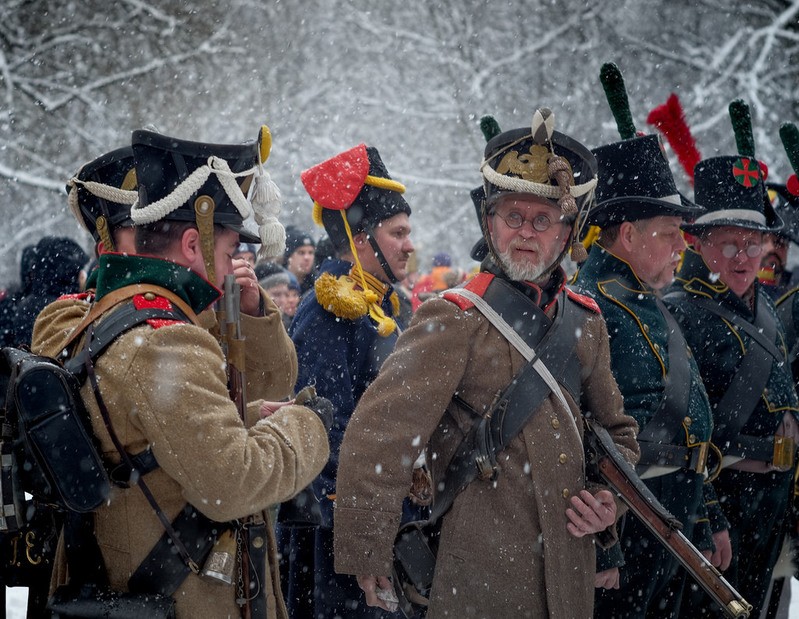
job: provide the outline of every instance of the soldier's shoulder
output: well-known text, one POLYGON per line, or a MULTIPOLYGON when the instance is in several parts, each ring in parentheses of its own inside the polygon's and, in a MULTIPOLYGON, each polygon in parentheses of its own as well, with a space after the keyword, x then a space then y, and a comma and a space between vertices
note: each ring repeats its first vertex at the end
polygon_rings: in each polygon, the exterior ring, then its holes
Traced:
POLYGON ((579 306, 595 314, 601 314, 601 310, 595 299, 581 291, 575 291, 570 286, 566 286, 565 289, 568 299, 579 306))
MULTIPOLYGON (((475 295, 482 298, 491 282, 494 278, 493 274, 485 272, 480 272, 463 285, 461 289, 466 290, 475 295)), ((457 289, 452 289, 443 293, 442 297, 446 300, 458 306, 462 311, 474 307, 474 302, 466 296, 459 293, 457 289)))

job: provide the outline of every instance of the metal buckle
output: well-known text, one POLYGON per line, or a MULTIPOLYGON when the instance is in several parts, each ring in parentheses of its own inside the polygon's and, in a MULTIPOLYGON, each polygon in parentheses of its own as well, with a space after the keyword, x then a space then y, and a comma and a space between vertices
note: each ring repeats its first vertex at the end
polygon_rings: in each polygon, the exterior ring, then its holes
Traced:
POLYGON ((774 450, 771 464, 779 470, 784 471, 790 470, 793 465, 795 450, 796 446, 795 442, 792 438, 783 436, 774 435, 774 450))
POLYGON ((690 462, 689 469, 694 471, 699 474, 703 474, 706 468, 707 464, 709 449, 709 442, 700 442, 692 447, 691 461, 690 462))
POLYGON ((710 456, 715 456, 717 460, 713 469, 708 469, 706 482, 712 482, 718 477, 722 469, 723 455, 719 447, 711 442, 708 444, 709 448, 708 457, 708 461, 710 461, 710 456))
POLYGON ((496 470, 492 464, 489 456, 485 454, 480 454, 475 457, 475 463, 477 467, 479 478, 483 481, 489 481, 494 477, 496 470))

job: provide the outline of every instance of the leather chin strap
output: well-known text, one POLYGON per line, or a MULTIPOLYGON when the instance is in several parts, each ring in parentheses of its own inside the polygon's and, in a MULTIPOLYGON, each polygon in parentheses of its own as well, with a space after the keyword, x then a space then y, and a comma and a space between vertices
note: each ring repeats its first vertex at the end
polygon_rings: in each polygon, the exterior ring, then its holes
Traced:
POLYGON ((373 227, 368 227, 365 231, 370 244, 386 276, 391 284, 397 284, 399 281, 393 272, 386 259, 375 237, 373 227))

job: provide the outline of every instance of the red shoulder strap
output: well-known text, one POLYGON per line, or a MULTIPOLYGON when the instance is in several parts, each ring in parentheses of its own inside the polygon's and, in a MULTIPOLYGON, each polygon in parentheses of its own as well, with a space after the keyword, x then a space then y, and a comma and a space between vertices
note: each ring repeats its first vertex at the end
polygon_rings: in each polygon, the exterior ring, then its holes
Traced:
POLYGON ((93 295, 93 291, 86 291, 88 292, 74 293, 61 295, 57 300, 74 300, 78 301, 83 300, 90 300, 93 295))
MULTIPOLYGON (((492 273, 482 272, 476 275, 464 285, 464 288, 482 297, 495 276, 492 273)), ((457 305, 461 310, 465 310, 475 306, 472 302, 466 298, 461 296, 456 293, 449 292, 445 292, 443 298, 457 305)))
MULTIPOLYGON (((168 298, 151 293, 133 295, 132 299, 133 305, 137 310, 154 309, 159 309, 169 311, 175 310, 174 307, 168 298)), ((178 324, 182 324, 186 321, 175 319, 151 318, 146 321, 149 326, 156 329, 166 326, 178 324)))
POLYGON ((588 296, 579 294, 575 292, 570 288, 566 286, 567 297, 579 305, 597 314, 601 314, 601 310, 595 300, 588 296))

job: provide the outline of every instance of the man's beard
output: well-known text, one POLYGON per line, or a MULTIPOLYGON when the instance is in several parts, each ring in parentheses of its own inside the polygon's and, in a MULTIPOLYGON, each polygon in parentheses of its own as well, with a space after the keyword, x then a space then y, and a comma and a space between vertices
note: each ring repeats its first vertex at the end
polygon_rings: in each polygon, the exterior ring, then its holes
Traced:
POLYGON ((529 241, 522 247, 536 252, 536 255, 540 258, 534 263, 523 261, 514 261, 512 258, 512 252, 515 246, 511 244, 505 252, 496 252, 503 269, 510 279, 514 281, 529 281, 534 282, 539 279, 544 272, 551 266, 557 257, 551 249, 546 256, 542 252, 541 244, 536 241, 529 241))

